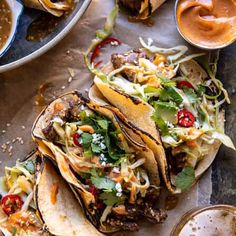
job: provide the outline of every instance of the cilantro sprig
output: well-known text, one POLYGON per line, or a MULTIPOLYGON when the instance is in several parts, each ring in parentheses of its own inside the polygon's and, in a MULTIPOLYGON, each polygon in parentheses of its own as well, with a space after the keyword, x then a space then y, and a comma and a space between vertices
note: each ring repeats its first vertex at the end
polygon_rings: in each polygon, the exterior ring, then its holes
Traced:
POLYGON ((195 180, 195 172, 193 168, 191 167, 186 167, 177 175, 176 180, 176 184, 177 188, 181 189, 183 192, 188 190, 191 187, 195 180))
POLYGON ((104 189, 102 190, 112 191, 115 187, 115 183, 114 181, 110 179, 105 176, 99 176, 97 172, 93 169, 91 172, 91 181, 94 186, 98 189, 104 189))

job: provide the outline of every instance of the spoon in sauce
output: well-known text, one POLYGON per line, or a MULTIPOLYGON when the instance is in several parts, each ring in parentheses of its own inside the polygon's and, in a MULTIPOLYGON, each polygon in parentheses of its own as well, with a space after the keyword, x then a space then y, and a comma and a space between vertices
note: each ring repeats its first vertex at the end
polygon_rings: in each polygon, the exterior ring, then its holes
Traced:
POLYGON ((23 6, 19 1, 15 0, 0 0, 0 59, 7 50, 8 50, 12 43, 15 37, 16 32, 19 19, 20 16, 23 10, 23 6))

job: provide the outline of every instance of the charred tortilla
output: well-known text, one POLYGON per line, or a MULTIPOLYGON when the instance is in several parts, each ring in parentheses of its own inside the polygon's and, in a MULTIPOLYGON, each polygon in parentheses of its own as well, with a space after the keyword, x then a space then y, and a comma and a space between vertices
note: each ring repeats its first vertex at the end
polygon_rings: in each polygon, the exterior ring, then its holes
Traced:
POLYGON ((90 221, 100 232, 109 233, 121 230, 129 230, 133 231, 138 229, 137 219, 146 216, 152 223, 161 223, 166 217, 165 212, 153 207, 157 203, 160 190, 160 182, 158 170, 158 166, 153 153, 140 135, 138 131, 126 123, 126 119, 120 115, 116 108, 104 104, 101 106, 84 98, 76 92, 65 95, 52 102, 42 113, 36 121, 32 131, 33 137, 38 144, 38 147, 41 153, 49 157, 57 166, 62 176, 70 186, 81 205, 84 210, 86 216, 90 221), (153 199, 151 202, 149 198, 153 199))
POLYGON ((185 172, 185 168, 191 169, 191 181, 188 182, 188 188, 206 171, 213 161, 222 142, 229 147, 234 148, 232 141, 224 134, 224 112, 220 107, 222 101, 228 100, 227 93, 223 88, 221 83, 214 76, 212 72, 204 70, 197 62, 185 56, 179 58, 177 48, 181 50, 181 46, 174 48, 168 50, 145 45, 148 47, 136 50, 132 50, 123 54, 112 54, 111 61, 102 70, 107 76, 107 80, 102 80, 96 75, 94 79, 94 85, 91 89, 90 94, 90 98, 96 102, 99 92, 93 92, 98 89, 104 98, 121 112, 126 118, 128 123, 136 128, 149 147, 154 153, 159 164, 160 171, 168 189, 174 193, 179 193, 187 190, 186 186, 182 189, 178 186, 183 179, 185 172), (217 99, 220 95, 217 94, 222 94, 226 97, 219 103, 217 99), (207 95, 208 91, 214 91, 217 95, 207 95), (190 120, 179 114, 190 116, 190 120), (202 102, 207 105, 201 105, 202 102), (207 106, 206 110, 203 106, 207 106), (180 174, 182 170, 184 174, 180 174), (173 64, 173 59, 176 60, 173 64))

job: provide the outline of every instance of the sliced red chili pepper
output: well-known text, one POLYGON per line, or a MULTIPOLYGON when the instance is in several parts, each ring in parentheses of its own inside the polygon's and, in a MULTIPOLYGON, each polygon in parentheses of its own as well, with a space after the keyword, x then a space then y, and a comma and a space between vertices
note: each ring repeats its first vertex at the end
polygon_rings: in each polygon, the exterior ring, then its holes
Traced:
POLYGON ((97 192, 97 190, 95 186, 91 185, 91 187, 90 185, 88 191, 94 195, 96 198, 97 192))
POLYGON ((97 209, 103 209, 105 206, 103 202, 102 201, 98 201, 96 204, 97 209))
POLYGON ((80 146, 82 145, 79 143, 79 141, 80 135, 77 133, 76 132, 73 136, 73 141, 75 145, 80 146))
POLYGON ((107 38, 105 39, 94 48, 96 49, 94 49, 90 59, 90 62, 91 64, 94 63, 94 66, 97 67, 101 64, 102 61, 99 61, 99 62, 95 64, 95 58, 98 57, 99 54, 101 50, 101 48, 108 44, 113 43, 117 43, 115 44, 120 45, 121 43, 118 39, 114 38, 107 38))
POLYGON ((190 88, 194 89, 194 88, 191 83, 185 80, 184 81, 180 81, 177 83, 177 87, 180 89, 182 89, 184 87, 190 88))
POLYGON ((20 196, 11 194, 4 196, 1 201, 1 205, 4 212, 8 215, 10 215, 20 210, 21 210, 23 203, 23 202, 20 196))
POLYGON ((192 113, 185 109, 179 111, 177 116, 178 118, 178 124, 183 127, 189 127, 193 126, 193 125, 195 121, 194 115, 192 113))

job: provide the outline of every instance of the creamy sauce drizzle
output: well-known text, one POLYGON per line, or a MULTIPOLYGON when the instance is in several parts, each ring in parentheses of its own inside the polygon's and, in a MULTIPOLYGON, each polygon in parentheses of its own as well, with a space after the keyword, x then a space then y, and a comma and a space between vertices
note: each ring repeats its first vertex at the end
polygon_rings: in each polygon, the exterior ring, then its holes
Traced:
POLYGON ((235 41, 236 37, 236 0, 180 0, 180 1, 177 7, 177 20, 181 33, 188 39, 192 42, 198 44, 198 45, 212 48, 225 45, 235 41))

